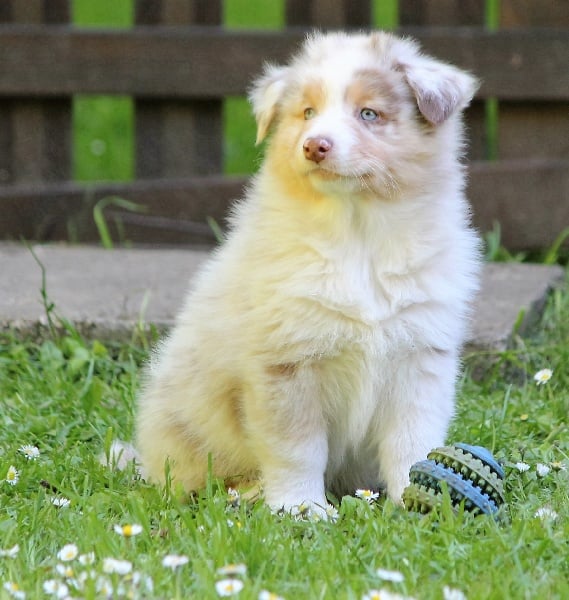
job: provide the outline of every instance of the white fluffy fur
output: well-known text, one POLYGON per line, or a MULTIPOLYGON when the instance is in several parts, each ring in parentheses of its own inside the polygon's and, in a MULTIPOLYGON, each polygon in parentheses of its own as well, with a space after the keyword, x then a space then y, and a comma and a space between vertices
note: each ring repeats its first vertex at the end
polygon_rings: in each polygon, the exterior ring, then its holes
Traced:
POLYGON ((259 142, 272 130, 263 165, 242 202, 234 208, 230 236, 197 277, 174 329, 155 355, 139 405, 136 442, 145 470, 153 480, 163 481, 167 458, 172 477, 190 491, 204 486, 211 454, 214 475, 230 480, 261 478, 266 500, 274 509, 289 509, 303 502, 321 509, 326 506, 325 488, 342 495, 358 488, 385 488, 390 498, 399 503, 411 465, 443 442, 453 411, 455 384, 471 301, 479 280, 478 239, 469 226, 469 211, 463 192, 461 109, 468 104, 477 86, 471 75, 421 54, 413 42, 382 33, 312 35, 295 58, 285 67, 268 66, 250 92, 258 126, 259 142), (308 138, 325 139, 333 145, 321 163, 305 158, 302 145, 308 138), (379 118, 369 121, 362 119, 362 108, 374 110, 379 118))

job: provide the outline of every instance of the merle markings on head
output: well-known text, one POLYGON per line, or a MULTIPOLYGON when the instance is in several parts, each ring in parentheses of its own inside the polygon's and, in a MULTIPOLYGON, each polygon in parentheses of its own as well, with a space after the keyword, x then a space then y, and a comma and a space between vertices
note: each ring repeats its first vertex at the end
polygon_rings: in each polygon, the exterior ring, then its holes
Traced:
MULTIPOLYGON (((327 36, 313 34, 307 38, 301 51, 288 66, 266 65, 263 75, 256 81, 250 92, 250 98, 258 125, 257 144, 263 141, 287 97, 291 88, 299 84, 299 70, 317 73, 321 67, 340 66, 335 62, 331 65, 326 65, 329 55, 337 62, 338 53, 323 52, 323 45, 332 48, 346 44, 347 55, 359 52, 365 56, 365 67, 352 62, 352 70, 365 70, 372 74, 375 70, 378 76, 388 71, 398 75, 400 80, 405 82, 413 93, 418 109, 426 120, 433 125, 440 125, 458 110, 465 108, 471 100, 478 87, 478 81, 467 72, 421 53, 417 43, 409 39, 402 39, 387 33, 379 32, 368 35, 350 36, 341 33, 327 36)), ((345 65, 350 62, 346 55, 345 65)))

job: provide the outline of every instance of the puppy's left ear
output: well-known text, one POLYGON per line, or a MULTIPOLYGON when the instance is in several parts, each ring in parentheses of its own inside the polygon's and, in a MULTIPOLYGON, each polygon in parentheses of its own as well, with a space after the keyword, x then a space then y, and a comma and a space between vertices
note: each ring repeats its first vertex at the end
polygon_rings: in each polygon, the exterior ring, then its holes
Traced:
POLYGON ((477 79, 468 73, 455 67, 425 56, 417 56, 415 59, 399 66, 405 75, 405 77, 415 96, 419 110, 430 123, 437 125, 442 123, 458 110, 464 109, 470 102, 479 86, 477 79))
POLYGON ((260 144, 265 138, 278 112, 278 106, 283 96, 286 85, 286 75, 289 70, 285 67, 280 67, 272 65, 266 65, 263 75, 256 80, 249 92, 248 96, 252 105, 257 124, 257 130, 256 145, 260 144))

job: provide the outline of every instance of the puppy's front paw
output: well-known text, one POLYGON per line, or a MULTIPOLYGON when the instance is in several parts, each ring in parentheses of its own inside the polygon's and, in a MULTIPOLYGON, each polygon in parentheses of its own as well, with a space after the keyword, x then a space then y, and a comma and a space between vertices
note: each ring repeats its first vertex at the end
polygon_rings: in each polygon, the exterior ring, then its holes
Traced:
POLYGON ((305 517, 319 519, 327 519, 329 516, 327 512, 329 505, 323 493, 306 494, 286 493, 276 494, 265 491, 265 500, 273 512, 281 514, 289 514, 300 518, 305 517))

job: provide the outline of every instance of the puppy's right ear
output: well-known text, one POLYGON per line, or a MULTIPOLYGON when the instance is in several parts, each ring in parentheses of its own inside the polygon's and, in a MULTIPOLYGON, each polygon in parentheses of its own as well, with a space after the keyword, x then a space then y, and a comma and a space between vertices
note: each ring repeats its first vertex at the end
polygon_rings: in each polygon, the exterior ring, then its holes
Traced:
POLYGON ((252 105, 257 124, 257 130, 256 145, 260 144, 265 138, 277 114, 278 109, 278 105, 282 98, 286 85, 286 76, 288 69, 285 67, 279 67, 272 65, 266 65, 263 75, 256 80, 249 92, 249 99, 252 105))

